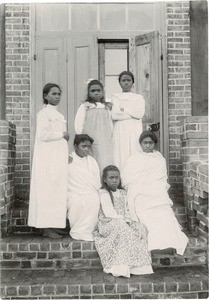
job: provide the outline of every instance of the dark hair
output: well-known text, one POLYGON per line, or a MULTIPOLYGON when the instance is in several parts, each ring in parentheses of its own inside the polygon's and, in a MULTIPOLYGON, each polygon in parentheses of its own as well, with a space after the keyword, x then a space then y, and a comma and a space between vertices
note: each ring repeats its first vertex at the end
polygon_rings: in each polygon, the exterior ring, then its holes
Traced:
MULTIPOLYGON (((112 201, 113 204, 113 197, 112 192, 104 180, 105 178, 106 180, 109 171, 117 171, 120 175, 120 173, 119 169, 115 166, 114 165, 110 165, 106 167, 103 170, 101 181, 102 185, 101 189, 106 189, 110 195, 110 197, 112 201)), ((118 186, 118 189, 124 189, 121 184, 121 179, 118 186)))
MULTIPOLYGON (((104 88, 102 84, 99 80, 94 79, 92 80, 88 83, 87 90, 87 97, 85 101, 86 103, 86 101, 91 103, 95 103, 96 105, 95 100, 92 99, 89 95, 89 91, 91 86, 94 85, 99 85, 102 89, 104 92, 104 88)), ((105 103, 104 94, 101 100, 101 103, 105 103)))
POLYGON ((149 130, 147 131, 143 131, 140 136, 139 139, 139 143, 141 144, 144 139, 148 137, 150 137, 156 145, 158 141, 157 137, 154 132, 153 132, 149 130))
POLYGON ((92 145, 94 141, 89 135, 85 134, 76 134, 74 140, 74 147, 75 145, 77 146, 82 142, 89 141, 92 145))
POLYGON ((120 82, 122 76, 125 75, 129 75, 132 79, 133 84, 134 82, 134 76, 132 72, 128 71, 124 71, 120 73, 119 76, 118 81, 120 82))
POLYGON ((59 85, 52 83, 47 83, 43 88, 43 95, 44 104, 48 104, 48 100, 45 99, 44 96, 48 94, 50 92, 51 88, 56 87, 60 90, 60 94, 61 92, 61 87, 60 89, 59 85))

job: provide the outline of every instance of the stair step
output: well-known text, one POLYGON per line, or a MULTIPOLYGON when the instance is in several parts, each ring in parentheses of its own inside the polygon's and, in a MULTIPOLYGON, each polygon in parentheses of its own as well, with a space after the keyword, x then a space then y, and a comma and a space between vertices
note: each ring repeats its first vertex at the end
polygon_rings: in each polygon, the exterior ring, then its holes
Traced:
MULTIPOLYGON (((28 217, 28 207, 23 206, 21 207, 15 208, 12 213, 12 222, 13 232, 16 233, 31 233, 35 230, 27 225, 28 217)), ((186 229, 187 228, 187 224, 186 209, 184 206, 179 204, 177 205, 174 204, 173 209, 177 219, 183 229, 186 229)))
MULTIPOLYGON (((73 240, 70 236, 58 239, 51 239, 40 236, 36 236, 31 234, 24 235, 18 234, 14 234, 1 240, 1 265, 2 269, 68 269, 89 269, 102 268, 98 254, 95 248, 94 242, 89 242, 73 240)), ((174 249, 167 249, 159 251, 152 251, 152 264, 156 267, 167 267, 195 265, 204 265, 206 262, 207 243, 205 238, 201 237, 197 237, 187 234, 189 241, 187 248, 183 256, 177 255, 174 249)))
POLYGON ((130 278, 114 277, 110 274, 106 274, 101 270, 73 270, 69 271, 65 270, 2 270, 1 295, 6 299, 57 299, 167 299, 171 298, 175 299, 184 298, 191 299, 204 298, 208 298, 208 268, 201 266, 196 267, 185 267, 168 269, 166 268, 157 269, 154 274, 137 276, 133 274, 130 278))

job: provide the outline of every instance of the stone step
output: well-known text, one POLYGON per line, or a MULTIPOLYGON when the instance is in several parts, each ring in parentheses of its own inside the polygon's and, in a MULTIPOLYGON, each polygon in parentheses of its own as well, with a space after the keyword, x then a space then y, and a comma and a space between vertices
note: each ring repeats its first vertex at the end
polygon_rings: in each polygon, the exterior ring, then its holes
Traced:
MULTIPOLYGON (((74 269, 97 269, 102 268, 98 254, 95 248, 94 242, 77 241, 68 236, 58 239, 51 239, 40 236, 36 236, 31 234, 14 234, 1 240, 1 269, 8 269, 65 269, 69 270, 74 269)), ((187 248, 183 256, 177 255, 175 249, 167 249, 159 251, 152 251, 152 262, 154 267, 167 267, 195 265, 204 265, 206 262, 207 241, 202 237, 197 237, 187 234, 189 241, 187 248)))
MULTIPOLYGON (((12 224, 13 232, 16 233, 30 233, 34 232, 34 229, 30 227, 29 228, 27 224, 28 216, 28 209, 25 205, 22 207, 14 208, 12 214, 12 224)), ((182 204, 174 204, 173 209, 177 219, 181 226, 185 229, 187 228, 187 224, 186 209, 182 204)))
POLYGON ((182 298, 193 299, 207 299, 208 295, 208 268, 201 266, 197 267, 165 268, 155 270, 154 274, 137 276, 133 274, 130 278, 114 277, 110 274, 106 274, 101 270, 73 270, 69 271, 65 270, 2 270, 1 295, 3 300, 21 299, 102 299, 178 299, 182 298))

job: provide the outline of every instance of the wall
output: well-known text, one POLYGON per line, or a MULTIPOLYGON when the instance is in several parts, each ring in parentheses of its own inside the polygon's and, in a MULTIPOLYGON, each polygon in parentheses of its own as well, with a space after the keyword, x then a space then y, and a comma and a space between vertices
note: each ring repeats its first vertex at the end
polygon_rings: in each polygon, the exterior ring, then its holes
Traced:
POLYGON ((14 203, 14 182, 15 160, 15 144, 16 138, 15 125, 12 124, 5 120, 0 120, 0 142, 1 146, 0 159, 0 205, 1 227, 1 235, 4 236, 11 232, 12 228, 12 210, 14 203))
POLYGON ((8 121, 10 121, 16 125, 17 135, 16 151, 15 182, 15 196, 17 200, 28 199, 28 195, 30 175, 30 94, 30 59, 29 55, 30 49, 30 12, 28 4, 6 4, 5 11, 6 9, 5 23, 6 45, 6 116, 8 121))
MULTIPOLYGON (((198 213, 196 212, 203 213, 201 205, 206 203, 204 202, 207 197, 208 189, 208 177, 207 173, 208 155, 208 119, 205 115, 205 117, 186 117, 182 123, 181 132, 181 151, 183 171, 184 199, 187 210, 189 228, 193 231, 200 220, 197 223, 198 217, 197 219, 198 213)), ((207 225, 205 219, 204 224, 207 225)))
POLYGON ((177 1, 175 2, 169 2, 166 4, 167 22, 167 44, 168 88, 168 105, 169 137, 169 182, 171 185, 170 193, 172 198, 173 198, 177 201, 183 202, 183 190, 182 163, 180 153, 180 125, 185 116, 191 116, 191 84, 190 39, 189 1, 185 2, 177 1))

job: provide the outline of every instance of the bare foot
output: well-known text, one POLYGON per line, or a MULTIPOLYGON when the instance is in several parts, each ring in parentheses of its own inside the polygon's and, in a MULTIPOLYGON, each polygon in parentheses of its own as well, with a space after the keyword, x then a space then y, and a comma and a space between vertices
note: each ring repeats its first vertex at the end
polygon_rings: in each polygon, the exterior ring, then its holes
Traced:
POLYGON ((49 228, 47 228, 43 229, 43 231, 42 236, 44 237, 53 238, 51 239, 57 238, 61 238, 62 236, 55 232, 53 229, 49 228))

